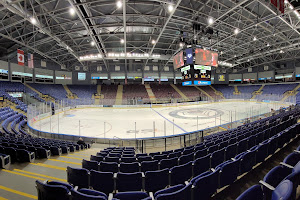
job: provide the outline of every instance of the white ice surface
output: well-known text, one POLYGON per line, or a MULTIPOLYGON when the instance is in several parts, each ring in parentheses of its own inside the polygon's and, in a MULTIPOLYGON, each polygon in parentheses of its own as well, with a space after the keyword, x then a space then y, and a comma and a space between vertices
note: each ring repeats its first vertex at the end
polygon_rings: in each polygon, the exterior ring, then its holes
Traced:
POLYGON ((225 124, 231 121, 234 121, 269 112, 271 108, 276 109, 276 105, 272 104, 251 102, 239 102, 224 102, 174 107, 152 108, 95 108, 75 109, 68 112, 68 115, 63 114, 57 115, 44 119, 35 123, 33 127, 39 130, 56 133, 104 138, 112 138, 116 137, 121 138, 141 138, 157 136, 171 135, 184 133, 216 126, 216 125, 225 124), (197 128, 197 115, 198 117, 198 129, 197 128))

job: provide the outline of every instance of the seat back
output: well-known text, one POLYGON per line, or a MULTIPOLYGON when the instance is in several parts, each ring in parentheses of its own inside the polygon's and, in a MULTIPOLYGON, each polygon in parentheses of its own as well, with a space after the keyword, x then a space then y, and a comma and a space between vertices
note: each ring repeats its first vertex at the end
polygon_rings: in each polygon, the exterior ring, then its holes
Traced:
POLYGON ((82 161, 82 168, 89 170, 93 170, 92 169, 97 171, 99 170, 99 166, 97 161, 88 161, 84 159, 82 161))
POLYGON ((142 174, 141 172, 133 173, 123 173, 119 172, 118 174, 117 172, 116 184, 116 188, 119 192, 132 191, 140 191, 142 188, 142 174))
POLYGON ((155 192, 164 188, 169 185, 169 169, 162 169, 164 170, 149 171, 145 172, 145 190, 148 192, 155 192))
POLYGON ((260 185, 255 185, 251 187, 242 193, 236 200, 264 200, 264 195, 260 185))
POLYGON ((105 172, 110 172, 117 173, 119 169, 118 167, 118 163, 114 162, 101 162, 100 165, 100 171, 105 172))
POLYGON ((139 164, 138 162, 134 162, 132 163, 121 163, 119 168, 120 172, 126 173, 130 173, 139 172, 139 164))
POLYGON ((90 173, 90 185, 93 189, 104 192, 104 193, 108 195, 108 194, 113 192, 114 188, 114 182, 113 175, 115 175, 111 172, 102 172, 91 170, 90 173))
POLYGON ((36 183, 36 185, 38 193, 38 199, 41 200, 58 200, 56 199, 65 200, 69 200, 69 194, 68 196, 69 190, 67 187, 59 185, 49 185, 41 182, 37 180, 36 183))
POLYGON ((197 159, 193 161, 194 165, 194 177, 195 177, 208 170, 209 170, 210 166, 210 158, 211 154, 209 154, 205 156, 197 159))
POLYGON ((160 168, 161 170, 164 169, 168 168, 169 169, 173 167, 178 165, 178 159, 177 157, 173 157, 175 158, 165 159, 161 160, 160 163, 160 168))
POLYGON ((89 171, 85 169, 73 168, 72 168, 68 166, 67 169, 67 179, 68 183, 72 184, 74 186, 78 186, 80 188, 88 188, 89 186, 89 171))
POLYGON ((192 162, 190 162, 183 165, 176 166, 170 169, 171 175, 170 173, 171 185, 175 185, 184 183, 184 182, 189 180, 192 176, 192 162))
POLYGON ((157 163, 160 163, 156 160, 152 161, 145 161, 141 162, 141 172, 152 171, 158 170, 159 164, 157 163))

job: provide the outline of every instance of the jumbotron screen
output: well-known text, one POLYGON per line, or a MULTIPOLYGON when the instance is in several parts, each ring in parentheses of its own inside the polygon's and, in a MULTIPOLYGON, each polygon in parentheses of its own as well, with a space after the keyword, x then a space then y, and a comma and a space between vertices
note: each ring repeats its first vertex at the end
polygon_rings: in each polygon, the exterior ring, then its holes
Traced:
POLYGON ((195 64, 199 65, 210 66, 218 67, 218 53, 213 51, 203 49, 199 48, 196 48, 195 53, 195 64))
POLYGON ((180 52, 174 56, 173 61, 174 70, 175 69, 177 69, 183 66, 184 66, 184 62, 183 51, 180 52))

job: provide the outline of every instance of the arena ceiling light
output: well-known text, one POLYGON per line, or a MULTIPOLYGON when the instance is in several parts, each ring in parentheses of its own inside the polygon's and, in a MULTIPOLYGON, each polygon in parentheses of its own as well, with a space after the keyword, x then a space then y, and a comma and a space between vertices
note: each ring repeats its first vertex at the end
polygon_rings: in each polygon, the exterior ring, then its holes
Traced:
POLYGON ((121 39, 120 42, 122 44, 124 44, 125 41, 123 40, 125 39, 121 39))
POLYGON ((257 39, 254 35, 253 41, 256 41, 257 39))
POLYGON ((32 18, 31 16, 30 21, 33 25, 36 25, 37 24, 37 20, 33 17, 32 18))
POLYGON ((154 39, 150 42, 153 44, 157 43, 156 42, 154 39))
POLYGON ((180 47, 183 47, 184 45, 183 41, 182 43, 181 41, 179 44, 180 47))
POLYGON ((237 34, 239 33, 239 29, 237 27, 234 31, 234 34, 238 35, 237 34))
POLYGON ((92 40, 90 44, 92 45, 90 46, 92 46, 96 45, 95 44, 94 40, 93 42, 92 40))
POLYGON ((268 47, 271 45, 268 43, 267 46, 268 47))
POLYGON ((75 15, 75 9, 74 8, 70 8, 69 11, 70 15, 73 16, 75 15))
POLYGON ((214 23, 214 19, 211 17, 209 17, 208 20, 208 24, 211 25, 214 23))
POLYGON ((174 8, 173 4, 169 4, 168 7, 168 11, 171 13, 174 9, 174 8))
POLYGON ((122 2, 120 0, 116 2, 117 8, 119 8, 119 10, 122 6, 122 2))

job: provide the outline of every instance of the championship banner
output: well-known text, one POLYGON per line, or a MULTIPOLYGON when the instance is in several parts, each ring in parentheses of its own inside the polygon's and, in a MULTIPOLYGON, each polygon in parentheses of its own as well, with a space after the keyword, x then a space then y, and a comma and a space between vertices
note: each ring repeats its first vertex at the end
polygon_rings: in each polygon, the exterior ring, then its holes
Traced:
POLYGON ((24 51, 18 49, 17 51, 17 55, 18 65, 24 66, 24 51))

